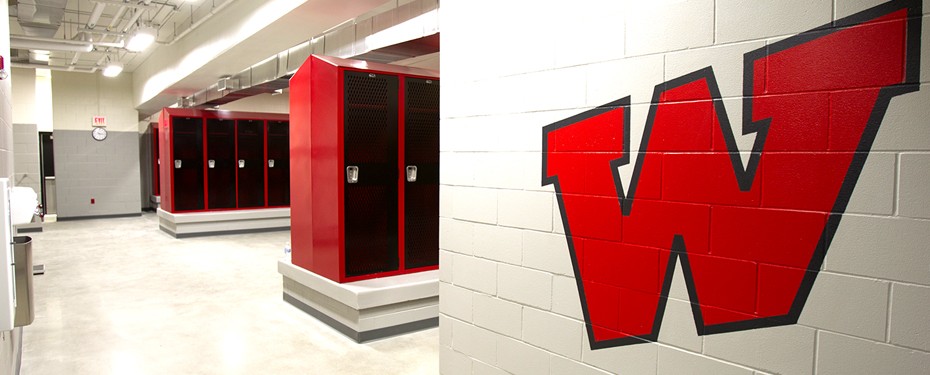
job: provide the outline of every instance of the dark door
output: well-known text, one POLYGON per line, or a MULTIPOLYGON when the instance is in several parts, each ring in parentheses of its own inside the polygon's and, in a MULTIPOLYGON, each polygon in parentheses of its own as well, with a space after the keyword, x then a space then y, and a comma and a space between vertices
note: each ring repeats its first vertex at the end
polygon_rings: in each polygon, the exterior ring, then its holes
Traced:
POLYGON ((399 262, 397 239, 398 213, 398 79, 394 76, 355 72, 345 72, 344 113, 344 163, 343 170, 344 200, 345 275, 349 277, 396 270, 399 262), (357 170, 357 181, 349 181, 346 170, 357 170))
POLYGON ((235 121, 227 119, 207 119, 207 162, 208 208, 213 209, 236 208, 236 164, 235 141, 235 121))
POLYGON ((152 195, 159 196, 160 194, 160 160, 159 137, 159 128, 157 123, 155 123, 151 126, 152 132, 152 154, 153 162, 152 169, 153 167, 152 180, 153 185, 152 188, 152 195))
POLYGON ((288 121, 267 121, 267 128, 268 177, 268 206, 289 206, 290 191, 289 176, 290 176, 289 161, 289 125, 288 121))
POLYGON ((439 229, 439 81, 411 78, 405 78, 405 121, 404 125, 405 141, 404 155, 405 159, 405 184, 404 196, 405 214, 404 218, 405 246, 405 268, 414 268, 438 265, 439 229))
POLYGON ((173 139, 174 165, 168 166, 174 170, 174 188, 173 195, 174 207, 175 211, 194 210, 204 210, 204 184, 203 161, 203 118, 173 117, 171 133, 173 139))
POLYGON ((53 139, 53 132, 39 132, 40 161, 41 195, 41 202, 43 214, 56 214, 55 195, 55 185, 54 154, 53 139))
POLYGON ((237 139, 237 168, 238 172, 237 183, 239 208, 260 207, 265 206, 265 169, 264 162, 265 158, 264 149, 264 120, 238 120, 236 129, 237 139))

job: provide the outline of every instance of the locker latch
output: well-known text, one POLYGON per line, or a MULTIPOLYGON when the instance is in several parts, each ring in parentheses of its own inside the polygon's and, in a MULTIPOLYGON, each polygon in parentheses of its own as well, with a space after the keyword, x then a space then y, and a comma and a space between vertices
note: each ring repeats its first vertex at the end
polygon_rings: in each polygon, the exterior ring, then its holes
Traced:
POLYGON ((245 168, 245 160, 239 158, 238 163, 239 168, 245 168))
POLYGON ((346 169, 346 173, 347 183, 353 184, 358 182, 358 174, 359 170, 358 166, 347 166, 346 169))
POLYGON ((180 160, 174 160, 174 164, 176 169, 180 169, 182 165, 182 161, 180 160))
POLYGON ((407 182, 415 182, 417 178, 417 168, 415 165, 411 165, 406 167, 406 178, 407 182))
POLYGON ((208 168, 215 168, 215 160, 208 160, 208 168))
POLYGON ((269 159, 268 162, 268 166, 269 168, 273 168, 274 167, 274 163, 275 163, 274 159, 269 159))

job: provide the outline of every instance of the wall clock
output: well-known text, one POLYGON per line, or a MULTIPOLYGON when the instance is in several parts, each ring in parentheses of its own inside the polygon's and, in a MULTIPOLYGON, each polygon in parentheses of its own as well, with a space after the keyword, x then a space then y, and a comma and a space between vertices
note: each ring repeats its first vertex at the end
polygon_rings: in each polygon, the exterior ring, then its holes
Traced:
POLYGON ((99 127, 95 127, 92 131, 92 138, 98 141, 102 141, 107 138, 108 133, 106 129, 107 128, 99 127))

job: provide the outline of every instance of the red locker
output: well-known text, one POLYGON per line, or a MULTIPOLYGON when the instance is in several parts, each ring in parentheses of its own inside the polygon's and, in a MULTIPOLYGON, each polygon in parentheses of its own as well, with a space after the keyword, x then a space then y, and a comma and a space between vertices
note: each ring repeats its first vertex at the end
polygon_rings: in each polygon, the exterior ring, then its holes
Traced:
POLYGON ((268 153, 280 154, 281 150, 269 151, 266 145, 271 146, 267 139, 267 123, 274 123, 277 130, 275 147, 287 150, 286 141, 281 142, 280 137, 287 137, 288 132, 279 130, 289 126, 289 116, 285 114, 255 113, 166 108, 159 116, 159 140, 161 208, 171 213, 216 210, 247 209, 287 206, 287 199, 283 199, 278 191, 288 189, 277 185, 288 182, 281 179, 277 170, 289 163, 273 164, 268 162, 268 153), (277 193, 277 200, 270 205, 267 199, 269 189, 277 193), (269 172, 273 168, 279 168, 273 173, 269 172))
POLYGON ((287 207, 290 203, 290 188, 289 137, 289 122, 285 121, 278 121, 268 120, 266 127, 268 176, 267 201, 269 207, 287 207))
POLYGON ((338 282, 346 282, 429 270, 438 268, 439 86, 438 75, 435 71, 312 55, 290 80, 291 135, 291 187, 292 263, 338 282))

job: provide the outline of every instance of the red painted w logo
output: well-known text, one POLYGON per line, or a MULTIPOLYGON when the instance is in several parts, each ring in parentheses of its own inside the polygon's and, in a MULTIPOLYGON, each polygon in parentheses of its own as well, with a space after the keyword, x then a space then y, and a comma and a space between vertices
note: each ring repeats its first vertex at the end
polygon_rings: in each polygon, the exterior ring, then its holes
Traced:
POLYGON ((543 184, 555 184, 592 348, 656 341, 677 258, 681 262, 699 335, 796 323, 851 195, 891 97, 918 90, 921 1, 894 1, 744 55, 743 134, 757 133, 746 168, 742 162, 712 69, 708 67, 656 86, 641 145, 627 195, 617 168, 631 161, 629 96, 543 128, 543 184))

